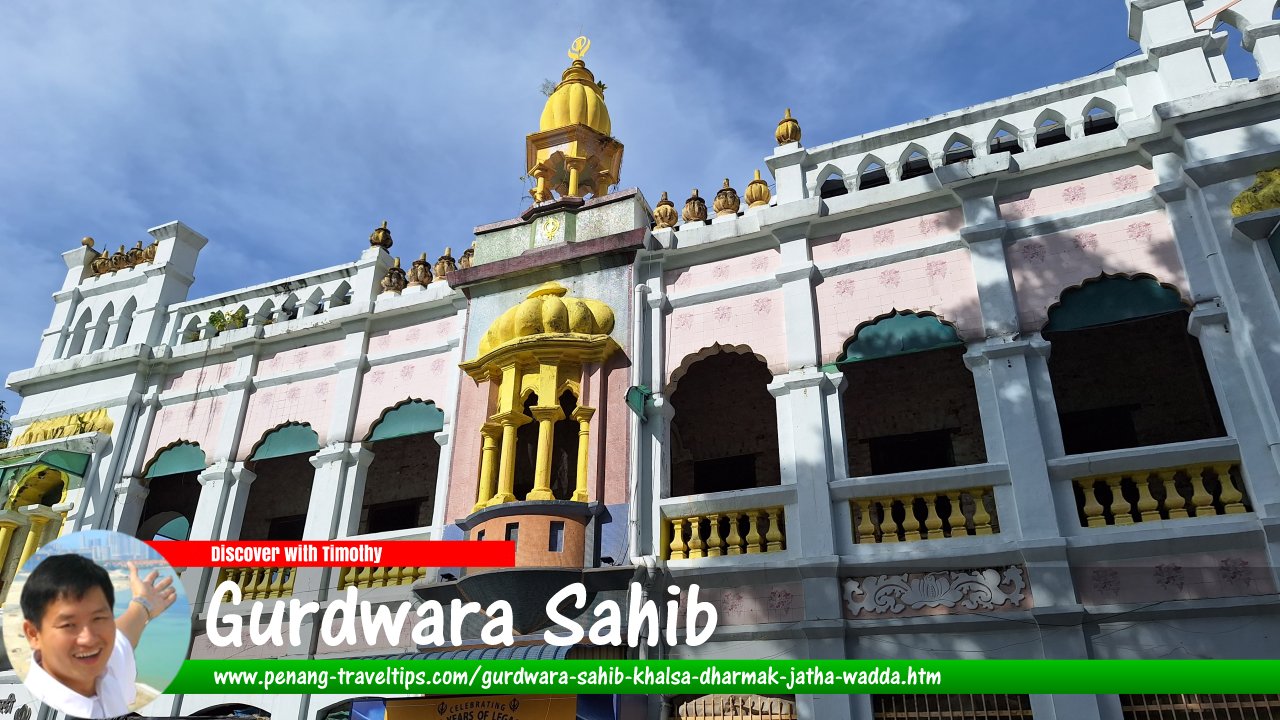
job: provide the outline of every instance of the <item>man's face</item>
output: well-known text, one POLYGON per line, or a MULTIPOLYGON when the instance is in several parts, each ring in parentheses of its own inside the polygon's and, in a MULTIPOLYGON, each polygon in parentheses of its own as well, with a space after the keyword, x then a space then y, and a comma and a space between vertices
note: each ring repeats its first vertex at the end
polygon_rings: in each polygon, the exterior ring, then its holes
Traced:
POLYGON ((33 651, 40 653, 40 664, 44 670, 65 686, 85 696, 96 695, 96 681, 105 671, 114 646, 116 627, 112 608, 100 587, 93 587, 79 600, 63 595, 48 605, 39 628, 29 621, 24 621, 24 631, 33 651))

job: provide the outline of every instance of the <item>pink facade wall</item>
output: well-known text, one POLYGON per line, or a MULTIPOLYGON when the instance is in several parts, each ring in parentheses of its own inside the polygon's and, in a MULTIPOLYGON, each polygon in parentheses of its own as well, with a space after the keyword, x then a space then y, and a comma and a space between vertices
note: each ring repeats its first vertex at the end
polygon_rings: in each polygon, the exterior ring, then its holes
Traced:
POLYGON ((1145 193, 1155 185, 1156 177, 1151 169, 1140 166, 1134 166, 1083 179, 1039 187, 1025 193, 997 198, 997 203, 1001 218, 1008 220, 1018 220, 1036 216, 1047 215, 1114 200, 1122 197, 1145 193))
POLYGON ((331 399, 334 391, 335 378, 327 377, 275 386, 255 391, 249 398, 246 418, 236 455, 236 460, 245 460, 267 431, 287 422, 307 423, 317 433, 321 447, 344 438, 330 438, 329 433, 331 399))
POLYGON ((783 322, 784 314, 783 297, 781 291, 768 291, 674 309, 667 317, 666 333, 668 338, 666 366, 667 378, 689 356, 713 344, 750 346, 753 352, 764 357, 771 371, 776 374, 786 371, 786 343, 783 322))
POLYGON ((812 256, 815 262, 821 265, 837 262, 845 258, 885 252, 894 248, 924 244, 936 238, 958 232, 964 223, 961 209, 955 209, 906 219, 882 225, 846 232, 838 236, 816 239, 812 243, 812 256))
POLYGON ((1165 283, 1170 283, 1181 289, 1185 295, 1186 281, 1171 229, 1163 212, 1157 211, 1074 230, 1022 240, 1009 247, 1006 251, 1018 299, 1020 324, 1023 331, 1038 331, 1047 321, 1048 308, 1057 302, 1062 291, 1103 273, 1146 273, 1165 283))
POLYGON ((406 327, 372 333, 369 339, 368 354, 374 356, 384 355, 393 351, 441 344, 458 334, 458 323, 455 317, 451 316, 426 323, 406 327))
POLYGON ((770 249, 737 257, 670 271, 664 274, 664 282, 669 290, 677 292, 732 282, 740 282, 774 274, 780 264, 779 254, 776 250, 770 249))
POLYGON ((1080 602, 1087 605, 1108 605, 1272 594, 1276 591, 1265 552, 1251 549, 1236 550, 1113 561, 1103 561, 1075 566, 1072 571, 1080 602))
MULTIPOLYGON (((606 414, 606 423, 592 426, 592 433, 603 430, 604 436, 596 448, 602 448, 602 463, 596 466, 604 471, 604 504, 627 503, 629 486, 630 431, 629 427, 630 411, 625 404, 625 394, 630 385, 630 368, 619 352, 615 357, 623 362, 610 362, 606 385, 606 395, 601 403, 606 414)), ((593 494, 592 501, 601 499, 593 494)))
POLYGON ((929 311, 954 324, 963 340, 977 339, 982 336, 981 312, 968 250, 956 250, 947 253, 899 262, 883 267, 866 269, 826 278, 816 289, 822 361, 826 363, 835 361, 858 326, 892 310, 929 311))
POLYGON ((452 461, 449 477, 445 522, 451 523, 469 514, 477 499, 481 445, 480 430, 486 419, 488 399, 488 385, 479 386, 468 376, 463 375, 459 380, 458 417, 453 429, 453 442, 452 461))
POLYGON ((217 440, 223 421, 225 397, 205 397, 192 402, 187 402, 161 407, 158 411, 147 446, 146 458, 149 463, 159 450, 179 440, 193 442, 201 447, 209 464, 225 458, 226 449, 217 447, 217 440))
POLYGON ((170 377, 164 385, 164 392, 204 390, 219 386, 224 382, 232 378, 235 371, 236 362, 228 362, 214 365, 191 368, 177 375, 170 377))
POLYGON ((328 367, 340 358, 343 342, 342 340, 333 341, 294 349, 274 352, 265 352, 259 360, 257 367, 257 377, 264 378, 313 369, 319 367, 328 367))
POLYGON ((371 428, 385 410, 406 399, 416 399, 433 402, 446 413, 451 412, 451 399, 447 397, 449 377, 456 372, 460 359, 458 349, 445 353, 377 366, 364 375, 353 439, 364 440, 371 428))

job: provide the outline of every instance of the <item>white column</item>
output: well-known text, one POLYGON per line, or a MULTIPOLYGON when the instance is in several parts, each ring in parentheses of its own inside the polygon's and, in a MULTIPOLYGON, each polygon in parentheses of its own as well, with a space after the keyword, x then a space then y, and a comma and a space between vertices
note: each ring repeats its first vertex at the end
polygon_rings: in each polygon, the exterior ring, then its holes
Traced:
POLYGON ((779 243, 781 266, 775 276, 782 286, 785 331, 788 369, 815 368, 819 365, 820 354, 817 323, 816 303, 813 290, 815 280, 820 278, 818 271, 812 260, 808 237, 809 229, 807 223, 773 230, 773 234, 779 243))
MULTIPOLYGON (((149 494, 149 489, 144 483, 142 478, 134 477, 126 477, 114 486, 115 499, 113 509, 113 519, 110 527, 118 532, 130 535, 136 534, 146 498, 149 494)), ((145 540, 150 538, 141 538, 145 540)))
POLYGON ((814 368, 795 371, 777 378, 768 387, 777 402, 779 455, 782 483, 796 485, 797 503, 786 509, 788 548, 797 550, 799 555, 808 558, 834 556, 836 552, 833 537, 833 507, 829 492, 830 471, 825 388, 830 382, 826 374, 814 368))
POLYGON ((351 443, 348 447, 350 461, 347 465, 342 507, 334 533, 335 538, 349 537, 358 534, 360 515, 362 510, 368 470, 376 455, 368 444, 351 443))
MULTIPOLYGON (((192 522, 189 540, 216 540, 225 538, 222 528, 226 515, 234 513, 238 531, 239 515, 242 515, 247 488, 253 478, 253 473, 224 461, 219 461, 198 475, 197 479, 202 486, 192 522), (233 487, 238 486, 236 495, 242 496, 237 509, 231 502, 233 487)), ((217 576, 212 568, 188 568, 181 576, 189 598, 194 608, 200 608, 207 596, 206 592, 217 576)))

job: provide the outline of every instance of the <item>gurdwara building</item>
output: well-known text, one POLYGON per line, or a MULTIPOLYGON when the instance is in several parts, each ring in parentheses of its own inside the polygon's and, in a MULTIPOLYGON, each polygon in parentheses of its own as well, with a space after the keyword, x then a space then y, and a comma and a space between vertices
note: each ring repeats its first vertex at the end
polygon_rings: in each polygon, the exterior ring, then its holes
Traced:
MULTIPOLYGON (((651 201, 618 185, 625 147, 613 134, 602 86, 577 54, 528 135, 525 168, 537 184, 522 216, 478 226, 470 250, 431 262, 384 225, 352 245, 353 261, 207 297, 187 297, 208 239, 179 221, 149 229, 150 241, 115 253, 88 240, 63 255, 68 270, 34 364, 7 377, 23 400, 11 447, 0 452, 3 579, 53 537, 82 528, 110 528, 146 539, 471 539, 516 541, 517 568, 188 569, 182 578, 194 608, 192 657, 793 658, 1275 658, 1280 551, 1280 30, 1273 1, 1126 0, 1136 55, 1088 77, 836 142, 804 146, 801 109, 782 117, 762 173, 651 201), (326 603, 353 587, 374 603, 507 599, 514 605, 517 645, 485 647, 474 622, 462 647, 416 647, 409 637, 377 647, 330 648, 310 637, 300 648, 217 648, 204 633, 213 587, 231 579, 248 599, 300 597, 326 603), (639 582, 651 598, 696 582, 720 623, 709 643, 637 648, 545 645, 545 599, 570 582, 583 582, 597 604, 639 582), (1260 71, 1256 80, 1230 77, 1219 22, 1238 27, 1260 71)), ((605 698, 541 688, 541 698, 489 699, 514 717, 863 719, 962 718, 1106 719, 1280 717, 1280 695, 732 695, 605 698)), ((149 711, 161 715, 257 714, 284 719, 445 716, 474 699, 318 696, 164 696, 149 711)))

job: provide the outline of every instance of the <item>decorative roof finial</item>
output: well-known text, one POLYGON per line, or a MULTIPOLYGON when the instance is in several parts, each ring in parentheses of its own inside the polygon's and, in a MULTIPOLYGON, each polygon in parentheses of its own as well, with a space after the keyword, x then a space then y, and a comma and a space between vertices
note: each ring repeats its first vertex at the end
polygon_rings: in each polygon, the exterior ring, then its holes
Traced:
POLYGON ((654 211, 655 225, 655 229, 670 228, 675 226, 678 222, 679 218, 674 208, 674 203, 668 198, 668 194, 664 191, 654 211))
POLYGON ((432 273, 428 262, 426 252, 421 254, 420 258, 413 261, 407 277, 409 285, 423 286, 424 287, 432 282, 432 273))
POLYGON ((444 254, 439 257, 434 267, 434 278, 433 282, 445 281, 447 274, 457 269, 456 262, 451 253, 451 247, 446 247, 444 254))
POLYGON ((775 133, 775 137, 779 146, 791 143, 799 143, 801 138, 801 129, 798 121, 792 117, 790 108, 786 108, 784 117, 778 124, 775 133))
POLYGON ((81 241, 82 246, 89 248, 93 248, 95 242, 93 238, 89 236, 85 236, 81 241))
POLYGON ((692 190, 691 196, 687 199, 682 212, 682 217, 685 222, 705 222, 707 218, 707 211, 705 200, 699 197, 699 192, 696 188, 692 190))
POLYGON ((590 48, 592 42, 584 35, 576 38, 572 43, 568 52, 568 57, 572 60, 577 61, 581 61, 590 48))
POLYGON ((392 266, 388 268, 384 277, 381 282, 382 292, 398 295, 406 288, 407 284, 405 271, 401 268, 399 257, 395 257, 392 266))
POLYGON ((370 245, 382 248, 389 251, 393 244, 392 236, 388 228, 388 222, 384 220, 381 226, 373 231, 370 236, 370 245))
POLYGON ((717 193, 713 201, 713 207, 717 217, 731 215, 736 215, 740 207, 740 199, 735 189, 731 187, 729 179, 725 177, 723 186, 717 193))
POLYGON ((746 189, 745 195, 749 208, 753 208, 768 205, 771 195, 768 185, 761 177, 760 170, 755 170, 754 178, 748 185, 746 189))
POLYGON ((475 242, 473 241, 472 245, 467 248, 460 257, 458 263, 458 269, 468 269, 472 267, 473 263, 475 248, 475 242))

